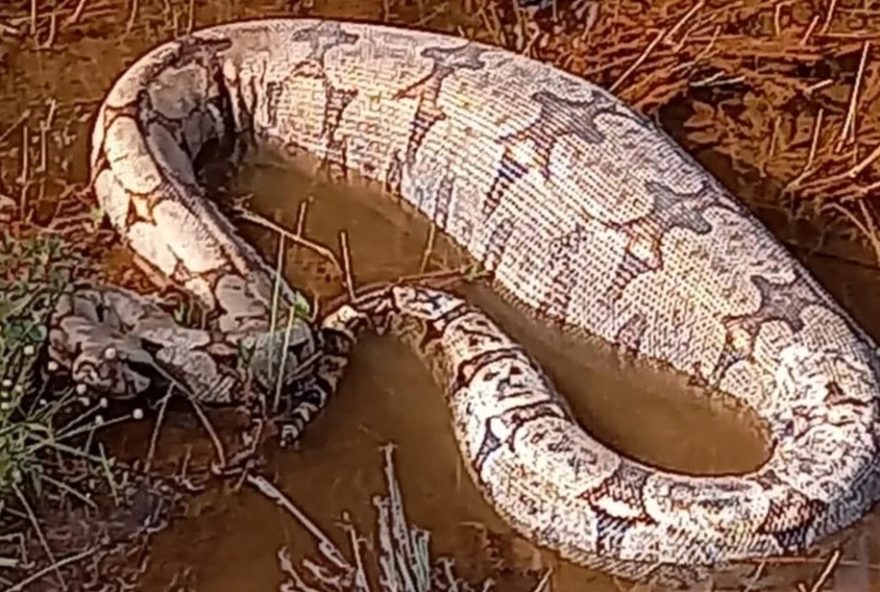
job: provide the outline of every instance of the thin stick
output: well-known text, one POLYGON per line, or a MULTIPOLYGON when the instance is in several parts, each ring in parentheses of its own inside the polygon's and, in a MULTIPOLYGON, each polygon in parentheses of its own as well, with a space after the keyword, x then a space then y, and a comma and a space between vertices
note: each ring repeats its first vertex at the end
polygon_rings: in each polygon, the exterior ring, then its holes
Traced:
POLYGON ((295 590, 299 592, 320 592, 316 589, 307 585, 304 579, 298 572, 294 566, 287 547, 281 547, 277 552, 277 557, 280 564, 280 568, 282 572, 287 574, 293 581, 295 590))
POLYGON ((151 467, 157 445, 159 432, 165 416, 168 402, 173 392, 174 384, 170 384, 166 393, 160 401, 160 405, 153 431, 152 431, 147 453, 147 456, 144 471, 148 473, 151 467))
MULTIPOLYGON (((197 416, 206 430, 223 467, 227 466, 225 451, 217 434, 204 412, 201 408, 194 394, 190 391, 173 376, 156 363, 150 365, 167 380, 182 393, 186 394, 186 398, 193 408, 197 416)), ((213 392, 209 389, 207 392, 203 392, 201 396, 208 396, 213 392)))
MULTIPOLYGON (((281 354, 280 366, 276 380, 276 385, 273 403, 273 411, 277 412, 280 404, 280 395, 283 383, 287 357, 286 352, 289 350, 291 333, 295 316, 295 309, 291 307, 288 311, 288 317, 281 354)), ((274 335, 273 340, 274 343, 274 335)))
POLYGON ((197 416, 206 430, 218 456, 222 467, 226 467, 227 465, 226 457, 224 449, 215 429, 208 419, 198 402, 193 396, 188 396, 187 399, 192 406, 197 416))
POLYGON ((273 286, 273 292, 270 313, 270 325, 269 329, 271 338, 269 346, 268 372, 271 380, 274 364, 274 357, 275 343, 274 334, 277 326, 278 312, 284 262, 285 247, 284 242, 285 238, 284 234, 279 234, 279 239, 278 244, 276 270, 273 286))
POLYGON ((803 173, 805 173, 812 168, 818 147, 819 136, 824 114, 824 109, 820 107, 815 121, 814 126, 810 149, 807 161, 804 168, 803 173))
POLYGON ((47 171, 48 163, 48 133, 52 126, 54 119, 57 106, 57 101, 53 98, 49 100, 47 115, 44 120, 39 123, 40 137, 40 164, 37 171, 44 173, 47 171))
POLYGON ((93 547, 75 555, 67 557, 40 570, 20 581, 6 590, 6 592, 20 592, 26 589, 28 585, 39 580, 44 576, 51 571, 60 569, 60 568, 87 558, 96 552, 97 548, 93 547))
POLYGON ((47 557, 51 564, 47 569, 55 571, 57 578, 63 589, 67 589, 67 585, 52 551, 35 515, 31 507, 23 493, 17 484, 13 483, 12 488, 22 505, 33 527, 42 547, 46 553, 47 557))
POLYGON ((829 6, 826 15, 821 32, 823 35, 827 33, 833 18, 833 17, 837 2, 837 0, 830 0, 829 6))
POLYGON ((780 124, 780 117, 778 116, 774 118, 772 126, 771 135, 769 141, 768 153, 767 158, 763 163, 765 167, 767 163, 775 156, 780 124))
POLYGON ((832 203, 827 206, 830 209, 842 214, 861 232, 865 235, 871 245, 878 263, 880 263, 880 237, 875 228, 870 214, 865 205, 863 200, 858 200, 858 204, 861 213, 865 218, 865 222, 860 221, 854 214, 845 208, 838 204, 832 203))
POLYGON ((296 222, 295 227, 295 231, 296 235, 302 237, 304 233, 304 228, 306 216, 308 208, 308 202, 304 200, 300 202, 298 208, 296 222))
POLYGON ((343 512, 343 517, 344 523, 341 527, 348 532, 349 540, 349 546, 355 559, 355 584, 357 592, 372 592, 365 580, 365 576, 366 570, 363 559, 363 554, 361 550, 363 538, 359 536, 357 531, 350 521, 350 517, 347 512, 343 512))
POLYGON ((704 2, 702 0, 694 5, 669 29, 660 30, 655 37, 635 61, 630 66, 608 89, 612 92, 616 91, 626 79, 643 63, 658 44, 666 39, 671 37, 703 6, 704 2))
MULTIPOLYGON (((467 278, 467 265, 458 269, 449 270, 445 269, 416 274, 401 275, 391 282, 382 280, 361 285, 357 288, 353 302, 357 303, 361 296, 394 284, 421 282, 425 282, 437 288, 441 288, 453 283, 467 278)), ((341 295, 328 301, 328 308, 334 309, 345 302, 344 298, 349 298, 348 302, 352 302, 351 296, 341 295)))
POLYGON ((187 35, 191 34, 193 30, 195 21, 194 12, 194 0, 189 0, 188 11, 188 17, 186 31, 187 35))
POLYGON ((533 592, 543 592, 546 588, 551 576, 553 572, 553 569, 548 569, 532 591, 533 592))
POLYGON ((139 8, 139 0, 131 0, 131 7, 128 19, 126 25, 126 33, 130 33, 134 25, 137 15, 139 8))
POLYGON ((810 149, 808 155, 807 160, 798 176, 788 183, 786 187, 786 191, 792 191, 798 187, 809 175, 811 171, 817 150, 821 126, 823 121, 824 109, 820 108, 817 113, 817 116, 814 123, 810 149))
POLYGON ((240 208, 235 208, 236 213, 245 220, 262 226, 283 235, 288 239, 297 244, 314 251, 331 262, 341 274, 343 272, 343 268, 333 251, 322 245, 291 232, 285 228, 254 213, 240 208))
POLYGON ((37 171, 43 173, 47 172, 48 154, 47 138, 49 128, 41 122, 39 127, 40 137, 40 160, 38 168, 37 166, 37 171))
POLYGON ((30 22, 29 29, 31 36, 36 36, 37 30, 37 0, 31 0, 30 5, 30 22))
POLYGON ((821 81, 805 87, 803 92, 808 95, 809 95, 828 86, 832 85, 834 81, 831 79, 826 79, 821 81))
POLYGON ((49 14, 49 32, 46 41, 42 45, 43 48, 50 48, 53 44, 55 40, 57 33, 57 19, 58 13, 54 11, 49 14))
POLYGON ((431 224, 425 247, 423 251, 419 267, 419 274, 424 273, 433 250, 436 236, 436 224, 431 224))
POLYGON ((684 24, 699 10, 703 7, 705 3, 704 0, 701 0, 695 4, 677 21, 669 31, 667 38, 671 38, 674 37, 684 24))
POLYGON ((423 16, 414 22, 412 26, 417 26, 415 27, 423 26, 431 21, 436 17, 447 12, 447 8, 445 5, 441 5, 434 8, 428 13, 423 16))
POLYGON ((820 19, 819 15, 815 15, 808 26, 806 30, 799 43, 801 46, 805 46, 813 33, 820 19))
POLYGON ((855 178, 876 160, 880 157, 880 144, 878 144, 867 156, 847 171, 847 175, 851 178, 855 178))
POLYGON ((767 565, 766 561, 760 561, 757 566, 751 577, 742 592, 751 592, 752 588, 759 580, 763 574, 766 570, 767 565))
POLYGON ((319 549, 337 568, 348 571, 354 569, 345 559, 341 552, 327 536, 283 493, 271 483, 261 476, 255 476, 250 474, 245 478, 248 483, 289 513, 305 527, 318 541, 319 549))
MULTIPOLYGON (((121 502, 119 492, 119 486, 115 480, 111 465, 111 459, 107 454, 103 442, 98 442, 97 446, 98 450, 99 463, 103 473, 104 478, 110 489, 110 493, 114 504, 118 506, 121 502)), ((90 432, 89 437, 91 438, 94 432, 90 432)))
POLYGON ((20 115, 13 124, 4 131, 0 136, 0 145, 21 125, 25 123, 31 114, 30 108, 25 110, 20 115))
POLYGON ((841 554, 840 549, 835 549, 823 568, 821 573, 810 588, 810 592, 818 592, 830 576, 840 560, 841 554))
MULTIPOLYGON (((301 200, 298 206, 297 215, 295 226, 295 235, 305 240, 309 240, 304 238, 305 234, 305 225, 309 204, 308 200, 301 200)), ((314 322, 318 317, 320 313, 320 296, 316 293, 312 291, 313 303, 311 316, 310 320, 314 322)), ((334 265, 336 265, 338 270, 338 263, 334 261, 334 265)))
POLYGON ((22 127, 22 143, 21 168, 20 175, 17 180, 20 184, 19 203, 19 216, 23 219, 29 219, 26 209, 28 198, 28 192, 31 185, 30 178, 29 135, 29 127, 26 125, 22 127))
POLYGON ((490 17, 487 11, 488 4, 482 2, 475 16, 479 15, 486 30, 488 30, 496 44, 503 45, 503 41, 504 41, 502 33, 496 28, 495 23, 490 17))
POLYGON ((354 280, 351 268, 351 259, 347 232, 343 230, 339 234, 340 247, 342 252, 343 262, 344 282, 348 292, 349 297, 351 301, 355 301, 355 295, 354 280))
POLYGON ((667 31, 661 29, 645 49, 639 56, 609 88, 611 92, 616 91, 625 80, 646 60, 648 56, 659 43, 666 37, 667 31))
POLYGON ((27 125, 22 126, 22 143, 20 165, 20 173, 17 180, 21 185, 25 185, 28 181, 30 172, 29 151, 29 129, 27 125))
POLYGON ((87 505, 93 509, 97 509, 97 504, 85 494, 79 491, 70 485, 62 481, 57 480, 45 474, 40 477, 42 479, 58 488, 58 489, 75 497, 84 504, 87 505))
POLYGON ((77 23, 81 17, 86 4, 86 0, 79 0, 79 1, 72 14, 68 18, 66 22, 67 25, 71 25, 77 23))
POLYGON ((497 42, 504 46, 506 38, 499 14, 496 5, 493 3, 487 3, 488 13, 491 18, 497 37, 497 42))
POLYGON ((861 56, 859 65, 850 98, 849 106, 846 118, 839 139, 837 149, 838 152, 842 149, 845 143, 849 143, 855 139, 856 116, 856 111, 860 88, 870 47, 870 42, 866 40, 863 44, 861 56))
POLYGON ((781 12, 784 3, 780 2, 775 5, 774 10, 773 22, 774 30, 774 34, 778 37, 781 33, 781 12))
MULTIPOLYGON (((825 565, 828 561, 818 557, 794 556, 784 556, 782 557, 774 557, 763 559, 762 562, 774 565, 816 565, 818 564, 825 565)), ((837 566, 858 568, 878 572, 880 572, 880 565, 854 560, 839 560, 837 566)))
POLYGON ((436 279, 447 279, 455 277, 464 277, 467 272, 468 265, 464 265, 456 269, 444 269, 416 274, 407 274, 401 275, 394 281, 399 282, 409 282, 422 281, 436 279))

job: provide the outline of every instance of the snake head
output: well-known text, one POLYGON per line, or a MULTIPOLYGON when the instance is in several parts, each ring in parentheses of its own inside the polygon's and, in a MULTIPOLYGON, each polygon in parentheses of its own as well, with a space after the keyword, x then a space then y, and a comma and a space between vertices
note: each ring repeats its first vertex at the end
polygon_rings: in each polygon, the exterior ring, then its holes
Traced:
POLYGON ((269 393, 273 393, 279 388, 286 390, 295 383, 306 379, 314 373, 316 364, 321 352, 321 341, 319 331, 305 319, 296 316, 286 327, 260 332, 250 332, 241 338, 239 345, 242 361, 258 384, 269 393))
POLYGON ((395 285, 387 285, 377 288, 370 289, 357 295, 349 306, 365 319, 366 325, 378 335, 383 335, 390 329, 395 314, 398 310, 395 304, 394 293, 395 285))
POLYGON ((306 360, 302 360, 299 371, 291 376, 291 381, 286 387, 286 397, 280 403, 283 407, 274 409, 281 427, 280 442, 285 446, 295 443, 305 428, 326 405, 329 398, 336 391, 348 364, 350 352, 360 334, 371 326, 369 317, 352 306, 346 304, 339 307, 324 318, 317 331, 312 333, 311 348, 315 353, 306 360))

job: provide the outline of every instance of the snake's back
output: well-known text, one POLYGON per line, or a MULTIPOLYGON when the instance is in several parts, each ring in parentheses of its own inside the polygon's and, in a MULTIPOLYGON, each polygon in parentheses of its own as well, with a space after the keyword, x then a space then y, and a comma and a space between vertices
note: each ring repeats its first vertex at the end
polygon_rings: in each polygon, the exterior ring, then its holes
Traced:
MULTIPOLYGON (((725 392, 754 409, 768 426, 773 449, 764 465, 743 475, 700 477, 659 470, 624 457, 590 438, 561 402, 542 400, 550 385, 522 383, 520 391, 474 401, 454 412, 456 433, 475 480, 489 501, 522 533, 576 561, 613 568, 617 563, 703 565, 800 551, 853 523, 867 512, 880 495, 879 371, 876 345, 750 212, 663 132, 602 89, 552 67, 500 49, 437 34, 370 25, 309 20, 263 20, 221 25, 160 47, 139 60, 116 83, 98 116, 92 161, 98 197, 128 244, 163 273, 183 283, 225 318, 225 331, 266 313, 271 272, 207 199, 195 173, 194 157, 211 140, 308 153, 337 171, 352 171, 375 180, 420 211, 492 273, 492 285, 544 320, 585 332, 725 392)), ((520 380, 544 380, 543 374, 508 341, 479 342, 479 317, 473 317, 448 365, 449 380, 485 380, 482 390, 496 394, 520 380), (488 361, 510 375, 479 375, 488 361)))

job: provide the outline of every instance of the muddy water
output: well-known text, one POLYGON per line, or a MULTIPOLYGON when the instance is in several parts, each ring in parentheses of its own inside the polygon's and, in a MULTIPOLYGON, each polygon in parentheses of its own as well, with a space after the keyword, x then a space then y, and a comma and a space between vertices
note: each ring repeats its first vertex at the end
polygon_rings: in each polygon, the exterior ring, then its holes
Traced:
MULTIPOLYGON (((432 532, 432 553, 455 558, 461 574, 472 581, 494 576, 501 590, 532 590, 539 576, 551 568, 550 590, 618 590, 613 579, 559 561, 522 540, 497 518, 464 471, 448 423, 448 413, 441 394, 414 356, 391 338, 369 338, 357 348, 351 370, 334 401, 306 433, 299 451, 272 450, 268 470, 275 482, 344 549, 345 533, 334 524, 345 511, 362 532, 375 533, 372 496, 383 491, 380 445, 393 441, 397 470, 410 522, 432 532)), ((654 465, 704 474, 745 471, 758 465, 766 454, 760 426, 746 410, 731 408, 723 398, 711 400, 688 387, 680 378, 656 371, 577 336, 561 336, 534 323, 479 284, 457 286, 456 290, 480 305, 526 345, 569 398, 582 424, 603 442, 654 465)), ((302 203, 308 204, 302 226, 305 235, 340 254, 338 232, 348 232, 356 284, 394 279, 419 272, 429 233, 427 224, 375 189, 358 182, 343 185, 309 176, 304 163, 263 158, 248 167, 238 181, 237 191, 253 194, 249 208, 290 229, 295 229, 302 203)), ((300 525, 266 499, 246 488, 233 495, 214 489, 200 497, 189 518, 156 537, 145 589, 161 589, 185 571, 193 588, 202 591, 277 589, 280 576, 275 552, 286 545, 293 557, 316 556, 315 544, 300 525)), ((840 298, 863 315, 874 308, 866 295, 880 286, 878 275, 860 267, 846 268, 819 257, 810 265, 840 298)), ((322 303, 344 291, 339 276, 310 250, 298 247, 286 250, 285 276, 297 285, 306 286, 322 303)), ((163 428, 160 447, 170 455, 190 444, 208 450, 194 421, 175 414, 163 428)), ((456 267, 463 260, 454 248, 437 238, 429 269, 456 267)), ((242 230, 271 260, 276 256, 277 236, 247 223, 242 230)), ((846 590, 864 589, 866 570, 844 566, 837 573, 846 590)), ((133 429, 121 444, 130 451, 143 450, 145 434, 133 429)), ((787 577, 810 578, 818 565, 795 566, 787 577)), ((876 330, 878 321, 861 318, 876 330)))
MULTIPOLYGON (((462 282, 457 291, 489 312, 538 357, 561 390, 569 395, 581 420, 602 440, 652 464, 702 473, 723 473, 751 470, 763 460, 763 443, 758 422, 743 409, 731 410, 732 400, 711 400, 688 388, 684 381, 620 356, 592 340, 562 334, 530 319, 479 282, 462 282), (693 426, 691 437, 685 440, 677 436, 682 425, 693 426)), ((430 227, 421 217, 359 178, 343 183, 308 174, 308 163, 264 157, 241 178, 242 187, 255 196, 251 207, 294 230, 303 201, 307 204, 304 232, 311 239, 340 251, 338 234, 343 229, 348 235, 356 284, 391 280, 420 273, 428 244, 430 227)), ((287 276, 295 285, 308 286, 325 298, 339 295, 342 289, 339 281, 322 281, 313 253, 301 253, 286 265, 287 276)), ((470 261, 439 234, 430 247, 429 272, 457 268, 470 261)), ((406 355, 389 359, 379 367, 384 374, 407 373, 415 358, 406 355)), ((249 229, 248 237, 271 257, 275 238, 249 229)), ((429 389, 435 396, 438 392, 432 384, 429 389)))

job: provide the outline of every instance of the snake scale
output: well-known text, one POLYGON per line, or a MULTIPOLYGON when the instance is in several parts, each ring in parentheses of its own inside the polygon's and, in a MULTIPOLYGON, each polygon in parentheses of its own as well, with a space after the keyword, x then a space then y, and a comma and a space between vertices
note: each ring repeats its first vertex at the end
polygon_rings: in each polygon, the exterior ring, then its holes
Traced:
MULTIPOLYGON (((295 396, 287 411, 297 434, 321 408, 342 374, 356 326, 390 327, 423 354, 448 395, 456 438, 472 477, 489 502, 518 532, 568 559, 632 577, 671 570, 697 570, 735 561, 803 551, 855 522, 869 511, 880 495, 880 367, 877 346, 781 244, 729 193, 661 130, 602 89, 549 65, 491 46, 443 35, 375 25, 305 19, 240 21, 209 28, 158 47, 139 59, 115 83, 96 117, 91 158, 94 190, 110 222, 131 249, 153 269, 188 289, 211 315, 208 329, 182 328, 152 299, 110 287, 84 287, 62 302, 53 320, 51 355, 81 382, 118 395, 146 390, 150 364, 167 369, 205 401, 234 402, 242 389, 226 363, 242 351, 262 384, 271 384, 272 348, 279 338, 268 330, 275 274, 207 197, 198 159, 209 145, 234 161, 254 147, 309 154, 328 167, 372 178, 433 222, 489 271, 492 287, 544 321, 584 332, 730 395, 755 411, 767 425, 772 449, 763 465, 743 475, 697 476, 654 468, 610 450, 582 429, 537 364, 485 315, 448 293, 410 286, 380 290, 314 324, 298 316, 292 324, 283 379, 295 396)), ((285 307, 297 306, 298 292, 283 283, 279 297, 285 307)))

